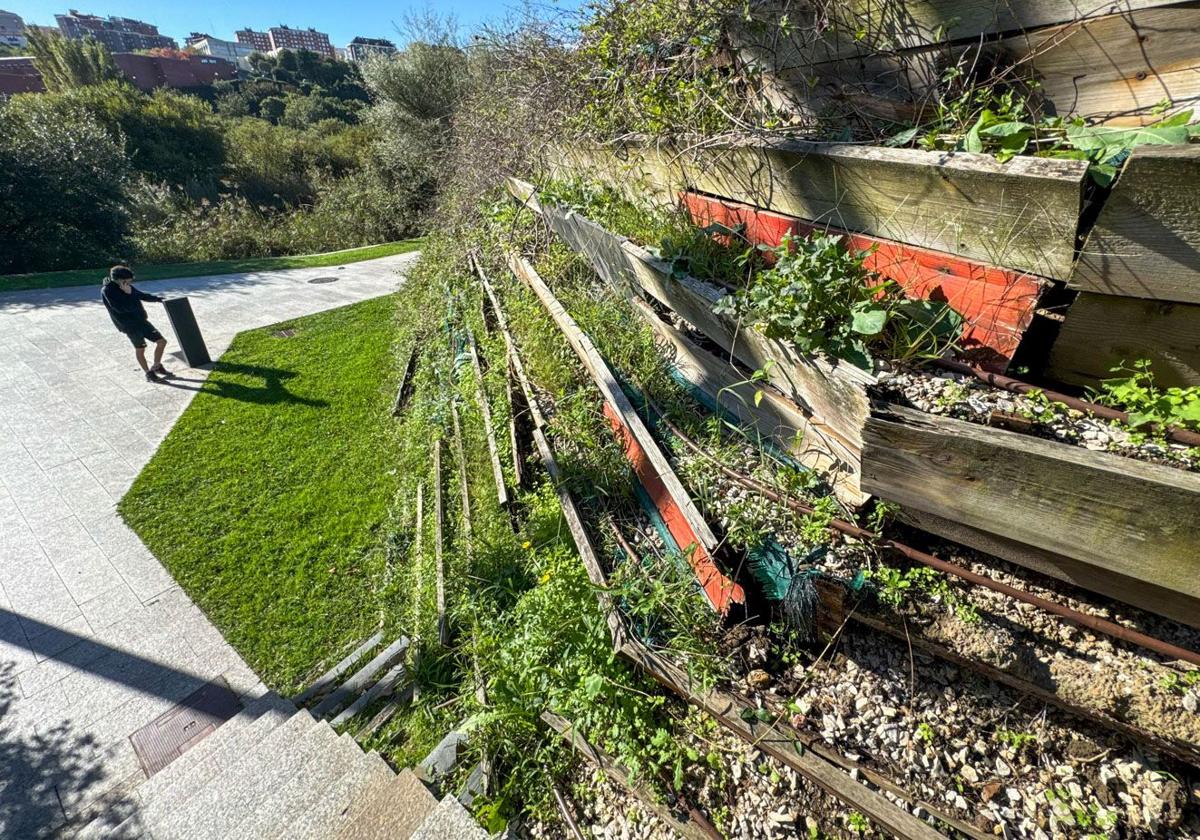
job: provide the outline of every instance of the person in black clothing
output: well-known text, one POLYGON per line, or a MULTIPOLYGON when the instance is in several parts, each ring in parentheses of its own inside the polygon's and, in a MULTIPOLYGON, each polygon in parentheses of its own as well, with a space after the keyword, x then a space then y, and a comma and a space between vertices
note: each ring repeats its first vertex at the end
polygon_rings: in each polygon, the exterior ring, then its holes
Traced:
POLYGON ((162 302, 164 298, 145 293, 133 287, 134 272, 126 266, 119 265, 111 268, 102 288, 102 300, 116 328, 128 337, 133 345, 138 363, 144 372, 147 381, 158 382, 160 377, 170 375, 161 363, 167 342, 162 335, 149 321, 143 301, 162 302), (147 339, 155 342, 154 365, 147 364, 145 353, 147 339))

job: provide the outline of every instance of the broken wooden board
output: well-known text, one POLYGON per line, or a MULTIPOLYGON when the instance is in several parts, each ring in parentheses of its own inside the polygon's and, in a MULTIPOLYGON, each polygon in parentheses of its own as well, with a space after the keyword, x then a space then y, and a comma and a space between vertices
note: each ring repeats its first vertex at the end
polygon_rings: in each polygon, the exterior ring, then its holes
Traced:
POLYGON ((1143 359, 1149 360, 1159 388, 1200 386, 1200 304, 1164 302, 1081 292, 1068 310, 1062 327, 1051 351, 1047 372, 1055 379, 1077 385, 1094 387, 1102 380, 1119 376, 1113 369, 1143 359))
POLYGON ((934 152, 795 140, 732 140, 682 151, 632 142, 608 147, 560 149, 551 165, 558 174, 584 176, 605 181, 645 200, 647 191, 663 204, 673 204, 679 191, 688 190, 710 194, 807 220, 1051 278, 1066 279, 1072 267, 1087 162, 1022 156, 1001 164, 991 156, 961 152, 934 152))
MULTIPOLYGON (((1200 600, 1200 553, 1196 549, 1196 535, 1200 532, 1200 476, 1189 472, 895 406, 882 407, 866 422, 862 477, 864 489, 892 502, 1046 553, 1067 558, 1092 567, 1092 577, 1072 581, 1095 591, 1095 579, 1112 573, 1200 600)), ((1014 553, 1008 559, 1020 563, 1022 558, 1014 553)), ((1119 593, 1112 596, 1123 600, 1130 595, 1119 593)), ((1039 571, 1056 572, 1044 565, 1039 571)))
POLYGON ((841 501, 856 508, 870 497, 859 489, 857 457, 841 447, 837 458, 818 434, 809 434, 812 423, 800 408, 765 383, 756 384, 727 359, 721 359, 692 342, 684 333, 664 321, 642 300, 633 300, 634 308, 660 339, 664 354, 679 375, 694 387, 710 408, 734 416, 744 425, 804 466, 817 470, 829 481, 841 501))
POLYGON ((686 556, 709 602, 718 613, 725 615, 734 604, 745 604, 745 591, 720 570, 715 559, 718 541, 622 389, 611 370, 588 336, 578 326, 530 264, 522 258, 509 256, 509 267, 537 296, 579 358, 604 397, 606 414, 625 447, 627 457, 686 556))
MULTIPOLYGON (((861 430, 870 409, 865 390, 876 381, 873 376, 848 363, 800 353, 788 343, 764 337, 754 329, 740 329, 736 323, 712 310, 726 291, 689 275, 675 277, 668 265, 634 243, 608 232, 581 216, 546 204, 538 207, 551 228, 587 256, 600 276, 612 278, 618 289, 648 296, 677 314, 723 350, 752 371, 763 370, 769 382, 808 416, 806 437, 811 444, 823 447, 839 468, 831 483, 848 483, 850 490, 846 502, 858 494, 856 477, 861 446, 861 430), (575 240, 572 233, 585 223, 611 240, 608 245, 600 245, 600 235, 593 233, 584 240, 575 240), (578 223, 568 228, 559 224, 565 216, 573 216, 578 223)), ((533 187, 509 178, 513 195, 530 195, 533 187)))
POLYGON ((439 643, 445 646, 448 641, 448 626, 445 613, 445 603, 444 548, 444 516, 441 460, 442 444, 440 439, 435 439, 432 454, 433 472, 434 543, 435 565, 436 607, 436 620, 439 643))
POLYGON ((1086 240, 1069 284, 1072 288, 1112 295, 1200 304, 1200 145, 1140 146, 1131 155, 1086 240))
POLYGON ((843 237, 847 249, 863 253, 865 268, 898 284, 909 298, 947 302, 965 321, 959 344, 963 352, 977 356, 977 362, 1003 371, 1011 359, 1032 319, 1045 281, 1033 275, 995 267, 961 257, 862 234, 853 234, 831 226, 821 225, 725 199, 685 192, 679 198, 697 225, 705 226, 716 223, 738 231, 750 244, 778 247, 786 236, 826 233, 843 237))
POLYGON ((486 438, 497 494, 498 503, 502 506, 508 505, 509 501, 505 478, 499 456, 490 404, 486 392, 483 371, 474 335, 471 330, 467 328, 467 340, 476 386, 476 398, 483 420, 486 438))

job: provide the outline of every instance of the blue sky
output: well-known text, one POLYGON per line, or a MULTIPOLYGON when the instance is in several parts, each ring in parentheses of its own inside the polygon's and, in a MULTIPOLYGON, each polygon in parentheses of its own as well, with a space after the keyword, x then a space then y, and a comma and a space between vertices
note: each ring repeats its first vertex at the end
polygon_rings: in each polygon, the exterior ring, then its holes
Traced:
MULTIPOLYGON (((463 27, 468 30, 483 22, 500 18, 522 7, 521 0, 453 0, 434 3, 403 0, 353 0, 346 2, 322 0, 260 0, 250 3, 227 0, 102 0, 0 0, 0 8, 17 13, 28 23, 53 24, 55 14, 74 6, 81 12, 105 16, 114 15, 141 19, 158 26, 161 32, 180 41, 191 31, 200 31, 232 40, 234 31, 246 27, 263 30, 270 26, 284 24, 295 28, 312 27, 329 33, 334 46, 344 46, 354 36, 382 37, 398 40, 396 29, 410 10, 420 12, 431 8, 440 14, 452 13, 463 27)), ((545 0, 544 5, 556 8, 576 8, 580 0, 545 0)))

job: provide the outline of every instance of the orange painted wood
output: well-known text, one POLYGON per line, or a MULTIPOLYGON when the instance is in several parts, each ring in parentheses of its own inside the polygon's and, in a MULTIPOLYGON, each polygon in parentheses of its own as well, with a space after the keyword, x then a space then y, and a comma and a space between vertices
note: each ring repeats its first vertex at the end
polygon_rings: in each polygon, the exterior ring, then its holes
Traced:
POLYGON ((963 351, 987 365, 1003 369, 1011 359, 1031 321, 1045 280, 1035 275, 994 267, 958 256, 877 237, 853 233, 733 201, 683 191, 679 197, 695 222, 700 225, 718 224, 738 229, 751 244, 779 247, 785 235, 807 235, 818 232, 845 236, 847 247, 867 253, 863 264, 878 275, 896 282, 909 298, 943 301, 960 313, 966 321, 960 343, 963 351))
POLYGON ((708 553, 667 489, 640 445, 614 408, 606 401, 602 409, 623 445, 626 458, 632 466, 640 482, 661 516, 668 530, 687 558, 700 584, 712 606, 720 615, 726 615, 733 604, 745 604, 744 589, 724 575, 708 553))

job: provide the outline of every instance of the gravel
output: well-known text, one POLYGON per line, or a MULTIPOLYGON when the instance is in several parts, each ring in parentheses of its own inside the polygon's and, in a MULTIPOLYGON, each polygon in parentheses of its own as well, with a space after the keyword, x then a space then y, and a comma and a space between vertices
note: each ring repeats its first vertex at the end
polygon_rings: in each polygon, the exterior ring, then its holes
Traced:
POLYGON ((973 377, 949 373, 935 374, 924 371, 898 370, 878 373, 878 395, 898 400, 926 412, 987 425, 995 412, 1031 422, 1031 434, 1096 451, 1106 451, 1137 459, 1200 472, 1200 450, 1143 433, 1117 421, 1107 421, 1038 397, 1017 394, 991 386, 973 377))

